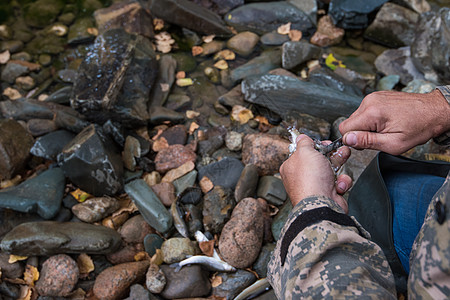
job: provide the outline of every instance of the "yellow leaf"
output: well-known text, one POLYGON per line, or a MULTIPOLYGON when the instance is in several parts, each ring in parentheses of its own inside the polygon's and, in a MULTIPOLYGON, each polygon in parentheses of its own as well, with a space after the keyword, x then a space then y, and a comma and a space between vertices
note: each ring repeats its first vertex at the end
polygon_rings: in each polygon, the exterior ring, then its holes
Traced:
POLYGON ((158 31, 162 29, 163 29, 164 25, 164 20, 156 18, 153 19, 154 30, 158 31))
POLYGON ((156 252, 152 257, 150 261, 152 264, 161 265, 163 262, 163 254, 161 249, 156 249, 156 252))
POLYGON ((94 271, 95 267, 91 257, 84 253, 83 253, 78 256, 77 261, 78 266, 80 274, 88 274, 93 271, 94 271))
POLYGON ((192 122, 189 129, 189 134, 192 135, 195 131, 196 130, 200 127, 196 122, 192 122))
POLYGON ((140 251, 142 252, 138 252, 134 257, 135 261, 142 261, 148 259, 146 260, 151 260, 151 258, 150 258, 148 253, 144 251, 140 251))
POLYGON ((332 53, 330 53, 326 59, 325 63, 330 69, 334 70, 338 67, 342 68, 346 68, 346 66, 341 62, 343 61, 338 60, 334 57, 332 53))
POLYGON ((16 262, 19 261, 25 260, 29 257, 25 256, 20 256, 14 255, 10 255, 8 263, 9 262, 11 264, 16 262))
POLYGON ((176 84, 181 87, 183 87, 193 85, 193 82, 191 78, 179 78, 181 79, 177 79, 176 84))
POLYGON ((285 35, 289 34, 291 25, 290 21, 289 23, 282 25, 281 26, 277 28, 277 32, 280 34, 285 35))
POLYGON ((234 60, 236 56, 234 52, 228 49, 226 49, 217 53, 214 57, 215 60, 220 59, 230 60, 234 60))
POLYGON ((212 280, 211 285, 213 288, 217 287, 222 284, 223 280, 222 277, 218 276, 215 276, 212 280))
POLYGON ((244 107, 239 105, 235 105, 234 107, 233 105, 231 116, 232 120, 238 121, 241 124, 245 124, 251 119, 254 117, 252 111, 244 107))
POLYGON ((88 199, 94 197, 88 193, 85 192, 80 189, 78 189, 76 190, 71 192, 70 194, 79 202, 83 202, 88 199))
POLYGON ((214 67, 215 67, 221 70, 225 70, 228 69, 228 65, 226 61, 222 59, 222 60, 217 61, 214 65, 214 67))
POLYGON ((26 267, 24 274, 24 280, 28 286, 34 286, 34 282, 38 280, 39 278, 39 273, 36 267, 27 264, 26 267))

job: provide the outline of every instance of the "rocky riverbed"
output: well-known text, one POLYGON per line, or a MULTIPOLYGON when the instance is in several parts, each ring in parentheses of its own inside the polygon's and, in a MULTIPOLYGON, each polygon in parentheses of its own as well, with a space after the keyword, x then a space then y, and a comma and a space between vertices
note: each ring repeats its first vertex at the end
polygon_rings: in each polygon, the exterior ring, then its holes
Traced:
MULTIPOLYGON (((276 1, 213 0, 143 0, 139 1, 81 0, 9 0, 0 5, 0 299, 248 299, 274 299, 274 295, 264 281, 268 261, 291 206, 278 172, 279 167, 288 156, 289 134, 280 123, 296 124, 300 131, 319 139, 334 139, 340 136, 336 126, 356 109, 366 94, 379 90, 394 90, 424 94, 443 84, 450 84, 449 10, 447 1, 405 0, 388 1, 300 0, 276 1), (248 287, 246 296, 237 296, 248 287)), ((376 152, 352 150, 352 157, 340 171, 349 174, 355 181, 376 152)), ((410 158, 449 160, 449 152, 431 141, 404 154, 410 158)))

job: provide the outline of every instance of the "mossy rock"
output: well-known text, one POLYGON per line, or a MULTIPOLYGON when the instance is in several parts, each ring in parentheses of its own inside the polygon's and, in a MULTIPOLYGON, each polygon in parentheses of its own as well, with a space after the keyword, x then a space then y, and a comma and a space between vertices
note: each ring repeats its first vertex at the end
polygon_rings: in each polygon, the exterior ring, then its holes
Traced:
POLYGON ((35 55, 46 54, 58 54, 64 51, 64 47, 66 44, 66 38, 58 37, 51 35, 46 36, 38 36, 28 43, 25 50, 30 53, 35 55))
POLYGON ((25 18, 26 22, 29 26, 34 27, 42 28, 52 23, 57 17, 59 15, 65 4, 64 0, 39 0, 25 6, 25 18))
POLYGON ((177 71, 180 71, 191 72, 195 70, 197 66, 197 63, 195 59, 192 55, 185 53, 180 52, 178 53, 174 53, 170 54, 177 62, 177 71))

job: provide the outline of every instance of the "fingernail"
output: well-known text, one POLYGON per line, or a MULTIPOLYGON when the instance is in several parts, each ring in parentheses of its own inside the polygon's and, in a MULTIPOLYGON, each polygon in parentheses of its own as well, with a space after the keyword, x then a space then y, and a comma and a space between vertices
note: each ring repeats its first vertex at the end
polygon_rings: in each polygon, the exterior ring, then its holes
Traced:
POLYGON ((352 146, 356 145, 357 141, 357 139, 356 134, 352 133, 351 133, 347 134, 347 135, 345 140, 347 145, 352 146))
POLYGON ((339 182, 338 185, 339 188, 344 191, 347 189, 347 184, 344 182, 339 182))
POLYGON ((296 142, 297 143, 306 136, 304 134, 300 134, 298 137, 297 135, 296 142))

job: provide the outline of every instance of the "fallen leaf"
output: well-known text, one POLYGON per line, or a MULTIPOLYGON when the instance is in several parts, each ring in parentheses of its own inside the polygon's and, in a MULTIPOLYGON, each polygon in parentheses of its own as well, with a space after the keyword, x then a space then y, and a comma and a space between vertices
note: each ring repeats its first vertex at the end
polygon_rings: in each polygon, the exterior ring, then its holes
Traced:
POLYGON ((202 192, 206 194, 208 192, 213 189, 214 185, 213 183, 208 177, 204 176, 199 182, 199 184, 201 188, 202 192))
POLYGON ((29 286, 34 286, 34 282, 38 280, 39 278, 39 273, 36 267, 27 264, 25 269, 24 276, 24 280, 27 284, 29 286))
POLYGON ((14 263, 18 261, 26 260, 29 257, 27 256, 21 256, 13 255, 11 254, 8 261, 10 264, 14 263))
POLYGON ((228 49, 226 49, 217 53, 214 57, 215 60, 220 59, 230 60, 234 60, 236 57, 235 53, 232 51, 228 49))
POLYGON ((112 217, 118 216, 124 212, 130 213, 130 214, 135 212, 138 211, 138 210, 136 206, 132 200, 127 197, 128 198, 123 199, 119 199, 120 208, 115 212, 112 215, 112 217))
POLYGON ((170 87, 170 85, 166 83, 160 83, 160 87, 162 92, 165 92, 169 91, 170 87))
POLYGON ((221 70, 224 70, 228 69, 228 63, 223 59, 222 59, 218 61, 214 64, 214 68, 215 67, 221 70))
POLYGON ((164 20, 156 18, 154 18, 153 21, 154 30, 157 31, 158 31, 164 28, 164 20))
POLYGON ((206 36, 203 36, 202 39, 205 43, 209 43, 212 42, 215 37, 215 35, 210 35, 206 36))
POLYGON ((152 257, 150 261, 153 264, 160 265, 164 262, 163 259, 163 254, 161 249, 156 249, 156 252, 152 257))
POLYGON ((181 87, 183 87, 193 85, 193 82, 191 78, 180 78, 182 79, 177 79, 176 84, 181 87))
POLYGON ((338 60, 334 57, 332 53, 330 53, 327 57, 325 61, 326 65, 331 69, 334 70, 338 67, 342 68, 346 68, 346 66, 341 62, 343 61, 338 60))
MULTIPOLYGON (((192 119, 197 117, 201 114, 200 113, 192 110, 187 110, 186 112, 186 116, 188 119, 192 119)), ((194 121, 193 123, 195 123, 194 121)))
POLYGON ((127 221, 129 217, 129 213, 127 212, 122 212, 121 214, 113 216, 110 216, 102 220, 102 225, 116 230, 117 229, 127 221))
POLYGON ((215 244, 214 240, 212 240, 210 241, 200 242, 199 245, 199 247, 204 254, 208 256, 212 257, 214 252, 214 244, 215 244))
POLYGON ((144 251, 140 251, 142 252, 138 252, 134 257, 135 261, 139 261, 148 260, 150 261, 151 259, 148 253, 144 251))
POLYGON ((235 121, 237 121, 241 124, 246 124, 249 120, 254 118, 252 111, 244 107, 239 105, 234 105, 236 106, 233 106, 231 114, 231 119, 235 121))
POLYGON ((191 136, 195 131, 196 130, 200 127, 196 122, 192 122, 189 128, 189 131, 188 131, 191 136))
POLYGON ((85 192, 78 188, 70 193, 78 202, 83 202, 88 199, 93 197, 93 196, 86 192, 85 192))
POLYGON ((0 189, 8 188, 9 187, 14 186, 21 182, 22 178, 20 175, 16 175, 15 177, 9 180, 5 180, 0 182, 0 189))
POLYGON ((211 286, 214 288, 220 286, 222 284, 223 280, 221 276, 216 276, 212 279, 211 286))
POLYGON ((285 35, 289 34, 291 25, 291 22, 288 23, 283 25, 282 25, 277 28, 277 33, 284 35, 285 35))
POLYGON ((192 55, 195 56, 199 55, 203 53, 203 47, 199 46, 194 46, 192 49, 192 55))
POLYGON ((298 30, 294 29, 293 29, 291 30, 290 30, 288 35, 291 41, 300 41, 302 37, 302 32, 298 30))
POLYGON ((85 300, 86 294, 86 293, 83 289, 79 288, 77 289, 69 294, 69 295, 65 297, 70 300, 85 300))
POLYGON ((87 28, 88 35, 89 34, 94 36, 98 36, 99 33, 97 28, 91 27, 92 28, 87 28))
POLYGON ((77 261, 78 266, 80 274, 86 274, 86 275, 95 270, 95 267, 93 262, 90 256, 89 256, 85 253, 83 253, 78 256, 77 261))
POLYGON ((18 300, 31 300, 32 292, 32 288, 26 285, 21 285, 20 290, 20 292, 18 300))
POLYGON ((186 74, 185 71, 180 71, 176 73, 176 79, 181 79, 186 78, 186 74))

